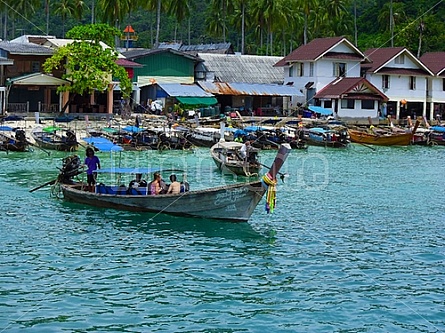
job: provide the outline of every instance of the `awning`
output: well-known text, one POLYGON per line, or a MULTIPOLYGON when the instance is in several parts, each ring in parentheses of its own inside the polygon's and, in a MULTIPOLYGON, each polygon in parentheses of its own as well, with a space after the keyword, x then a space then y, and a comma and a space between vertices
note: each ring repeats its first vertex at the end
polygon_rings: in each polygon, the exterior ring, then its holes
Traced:
POLYGON ((330 109, 328 109, 321 107, 317 106, 313 106, 311 105, 307 108, 312 111, 316 113, 318 113, 322 115, 330 115, 334 112, 330 109))
POLYGON ((176 97, 177 100, 181 103, 187 105, 203 105, 207 106, 214 105, 218 103, 217 99, 214 97, 176 97))
POLYGON ((32 74, 26 75, 9 79, 7 81, 7 85, 32 85, 53 86, 59 86, 63 85, 70 84, 70 82, 53 76, 41 73, 34 73, 32 74))

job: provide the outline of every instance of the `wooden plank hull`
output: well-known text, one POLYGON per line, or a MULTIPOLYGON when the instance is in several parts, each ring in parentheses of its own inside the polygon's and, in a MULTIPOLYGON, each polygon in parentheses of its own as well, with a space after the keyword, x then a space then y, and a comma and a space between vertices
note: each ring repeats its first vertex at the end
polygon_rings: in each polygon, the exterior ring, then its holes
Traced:
POLYGON ((239 175, 240 176, 258 176, 261 169, 261 165, 256 165, 254 166, 247 163, 246 164, 245 166, 240 164, 238 164, 222 163, 222 161, 212 156, 216 166, 222 173, 239 175))
POLYGON ((100 207, 142 212, 157 212, 174 215, 197 217, 201 218, 225 220, 242 222, 248 220, 266 191, 266 189, 262 184, 260 180, 255 182, 244 183, 198 191, 192 191, 174 195, 129 195, 103 194, 88 192, 82 189, 82 185, 70 185, 62 184, 61 187, 65 200, 100 207))
POLYGON ((362 131, 349 129, 349 134, 352 142, 363 144, 375 145, 388 146, 406 146, 410 144, 412 139, 413 133, 401 133, 386 135, 377 135, 369 133, 362 131))
POLYGON ((257 162, 249 161, 238 156, 242 144, 237 142, 226 142, 222 143, 218 143, 212 146, 210 153, 214 162, 217 167, 221 172, 226 173, 249 177, 252 176, 258 176, 261 169, 261 165, 257 162), (229 158, 229 154, 231 154, 231 158, 229 158))
MULTIPOLYGON (((92 206, 143 212, 164 213, 174 215, 233 221, 247 221, 250 217, 263 196, 269 187, 261 180, 211 188, 175 194, 149 195, 142 191, 135 193, 130 188, 130 194, 126 188, 116 191, 111 191, 111 185, 103 191, 92 192, 86 191, 87 187, 85 183, 73 183, 72 178, 81 172, 79 168, 81 161, 76 154, 69 158, 65 158, 63 167, 57 179, 65 200, 71 201, 92 206)), ((268 171, 265 182, 270 184, 271 180, 275 180, 291 149, 288 144, 283 144, 278 151, 274 161, 268 171)), ((96 190, 105 185, 99 184, 96 190)))
POLYGON ((39 132, 33 132, 32 135, 35 142, 38 146, 44 149, 54 150, 61 151, 66 151, 70 152, 78 150, 78 143, 76 142, 65 141, 61 138, 55 136, 52 138, 44 132, 41 136, 39 132), (50 140, 47 139, 50 138, 50 140))

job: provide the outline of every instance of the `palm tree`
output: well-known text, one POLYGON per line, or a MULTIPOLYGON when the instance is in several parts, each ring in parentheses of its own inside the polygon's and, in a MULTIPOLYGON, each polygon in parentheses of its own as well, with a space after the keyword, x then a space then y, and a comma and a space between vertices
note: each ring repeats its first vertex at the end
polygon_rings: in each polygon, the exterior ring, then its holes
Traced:
POLYGON ((168 3, 167 13, 175 18, 178 24, 177 24, 175 26, 175 41, 176 39, 176 34, 177 26, 185 19, 189 17, 191 12, 191 8, 190 1, 188 0, 170 0, 169 5, 168 3))
POLYGON ((156 48, 159 46, 160 25, 161 14, 165 9, 165 3, 162 2, 162 0, 150 0, 145 4, 145 8, 149 10, 150 11, 155 11, 156 13, 156 32, 155 41, 153 46, 156 48))
POLYGON ((299 7, 302 12, 304 19, 303 41, 303 44, 307 44, 308 40, 308 32, 309 18, 313 11, 319 8, 318 0, 299 0, 299 7))
POLYGON ((78 12, 76 5, 73 0, 59 0, 59 1, 55 3, 54 2, 52 7, 53 9, 54 14, 59 15, 60 15, 61 19, 62 19, 63 31, 63 36, 65 36, 65 24, 68 17, 75 17, 78 12))
POLYGON ((118 23, 122 21, 125 15, 130 12, 131 4, 131 0, 98 0, 97 4, 100 9, 102 21, 118 27, 118 23))

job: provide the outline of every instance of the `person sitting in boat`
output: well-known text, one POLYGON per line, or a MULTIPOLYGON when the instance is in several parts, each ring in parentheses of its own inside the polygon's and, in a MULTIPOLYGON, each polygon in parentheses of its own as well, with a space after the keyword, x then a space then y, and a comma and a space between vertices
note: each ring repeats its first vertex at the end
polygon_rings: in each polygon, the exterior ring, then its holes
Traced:
POLYGON ((130 188, 134 188, 136 189, 142 187, 147 187, 147 183, 146 181, 142 179, 142 175, 141 173, 137 173, 135 177, 135 179, 130 182, 128 187, 130 188))
POLYGON ((169 186, 168 191, 167 189, 167 194, 179 194, 181 189, 181 185, 177 180, 177 178, 175 174, 171 174, 173 175, 170 175, 170 179, 171 183, 169 186))
POLYGON ((250 144, 251 144, 250 140, 248 140, 241 146, 240 151, 240 156, 244 159, 246 159, 249 153, 250 148, 250 144))
POLYGON ((149 186, 150 194, 153 195, 157 195, 161 194, 162 189, 160 184, 161 178, 161 177, 160 173, 156 172, 155 172, 153 177, 154 177, 152 182, 150 182, 149 186))

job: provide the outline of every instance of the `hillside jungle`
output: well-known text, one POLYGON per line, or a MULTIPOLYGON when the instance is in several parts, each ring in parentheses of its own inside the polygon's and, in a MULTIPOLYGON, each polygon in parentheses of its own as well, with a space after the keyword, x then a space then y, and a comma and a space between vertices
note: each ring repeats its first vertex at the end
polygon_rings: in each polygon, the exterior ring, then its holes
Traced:
POLYGON ((53 35, 62 39, 66 31, 77 25, 89 23, 107 23, 123 30, 129 23, 139 36, 135 46, 150 48, 162 42, 178 42, 189 44, 231 42, 235 51, 247 54, 284 56, 297 47, 319 37, 345 36, 362 50, 374 47, 405 46, 416 55, 432 51, 445 51, 445 0, 406 0, 402 1, 364 0, 2 0, 0 7, 1 12, 0 35, 5 41, 24 34, 53 35))

